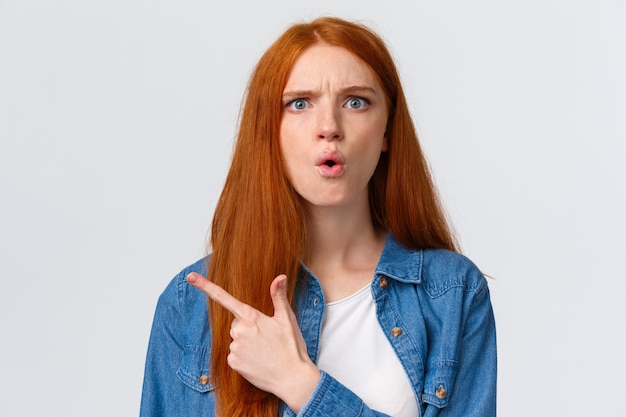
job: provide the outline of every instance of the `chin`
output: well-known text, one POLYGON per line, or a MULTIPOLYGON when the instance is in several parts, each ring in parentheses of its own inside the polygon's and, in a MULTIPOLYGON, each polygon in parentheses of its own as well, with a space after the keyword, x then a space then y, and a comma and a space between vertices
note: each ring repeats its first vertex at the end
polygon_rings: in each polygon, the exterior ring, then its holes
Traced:
POLYGON ((348 206, 354 201, 344 196, 335 196, 327 198, 321 198, 318 196, 315 198, 305 199, 311 207, 326 208, 338 208, 348 206))

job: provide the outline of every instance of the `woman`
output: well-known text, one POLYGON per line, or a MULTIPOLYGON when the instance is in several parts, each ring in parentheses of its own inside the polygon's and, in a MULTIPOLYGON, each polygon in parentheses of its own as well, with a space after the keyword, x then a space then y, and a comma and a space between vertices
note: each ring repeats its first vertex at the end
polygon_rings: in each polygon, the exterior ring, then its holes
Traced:
POLYGON ((249 83, 232 164, 214 216, 211 234, 212 255, 187 268, 174 279, 159 299, 148 350, 141 411, 143 416, 495 416, 496 362, 495 329, 486 280, 473 264, 459 253, 441 208, 409 114, 395 65, 381 39, 364 26, 332 18, 320 18, 309 24, 292 25, 263 55, 249 83))

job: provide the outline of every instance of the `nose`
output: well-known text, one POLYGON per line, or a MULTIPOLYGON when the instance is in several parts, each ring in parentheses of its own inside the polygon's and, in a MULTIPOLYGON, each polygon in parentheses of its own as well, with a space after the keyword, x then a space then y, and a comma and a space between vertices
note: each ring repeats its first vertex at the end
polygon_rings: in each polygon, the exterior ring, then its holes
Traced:
POLYGON ((331 105, 321 106, 318 116, 318 138, 329 141, 340 140, 343 138, 343 134, 341 121, 340 110, 331 105))

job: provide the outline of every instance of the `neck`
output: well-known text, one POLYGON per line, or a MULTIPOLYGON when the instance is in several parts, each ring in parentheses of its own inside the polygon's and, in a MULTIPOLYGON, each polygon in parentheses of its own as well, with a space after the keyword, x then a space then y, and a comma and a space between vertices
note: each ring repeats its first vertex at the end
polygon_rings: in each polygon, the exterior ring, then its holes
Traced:
POLYGON ((385 242, 386 232, 374 229, 367 201, 354 207, 309 207, 308 223, 310 242, 310 252, 306 263, 313 271, 340 266, 359 269, 359 267, 375 267, 385 242))

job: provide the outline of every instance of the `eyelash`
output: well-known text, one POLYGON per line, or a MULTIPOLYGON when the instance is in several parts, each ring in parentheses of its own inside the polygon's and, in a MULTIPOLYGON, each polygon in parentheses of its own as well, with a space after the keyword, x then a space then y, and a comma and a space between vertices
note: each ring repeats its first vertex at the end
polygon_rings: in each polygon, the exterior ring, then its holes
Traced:
MULTIPOLYGON (((296 98, 292 100, 291 100, 286 103, 285 102, 285 107, 292 108, 293 108, 294 103, 301 101, 307 104, 307 105, 309 104, 307 99, 303 98, 296 98)), ((294 107, 294 110, 301 110, 299 109, 295 109, 294 107)))
POLYGON ((346 102, 345 105, 348 105, 351 101, 355 100, 359 100, 361 101, 363 105, 355 110, 359 110, 371 104, 370 100, 367 99, 363 97, 353 96, 354 97, 350 97, 346 102))
MULTIPOLYGON (((371 104, 371 101, 366 98, 357 96, 351 96, 351 97, 347 99, 344 105, 345 106, 347 106, 351 101, 355 100, 359 100, 362 102, 362 106, 354 110, 359 110, 371 104)), ((308 106, 309 102, 306 98, 296 98, 294 99, 289 101, 284 104, 285 107, 288 107, 293 108, 293 106, 296 102, 300 102, 301 101, 307 104, 308 106)), ((301 109, 293 109, 296 110, 303 110, 301 109)))

